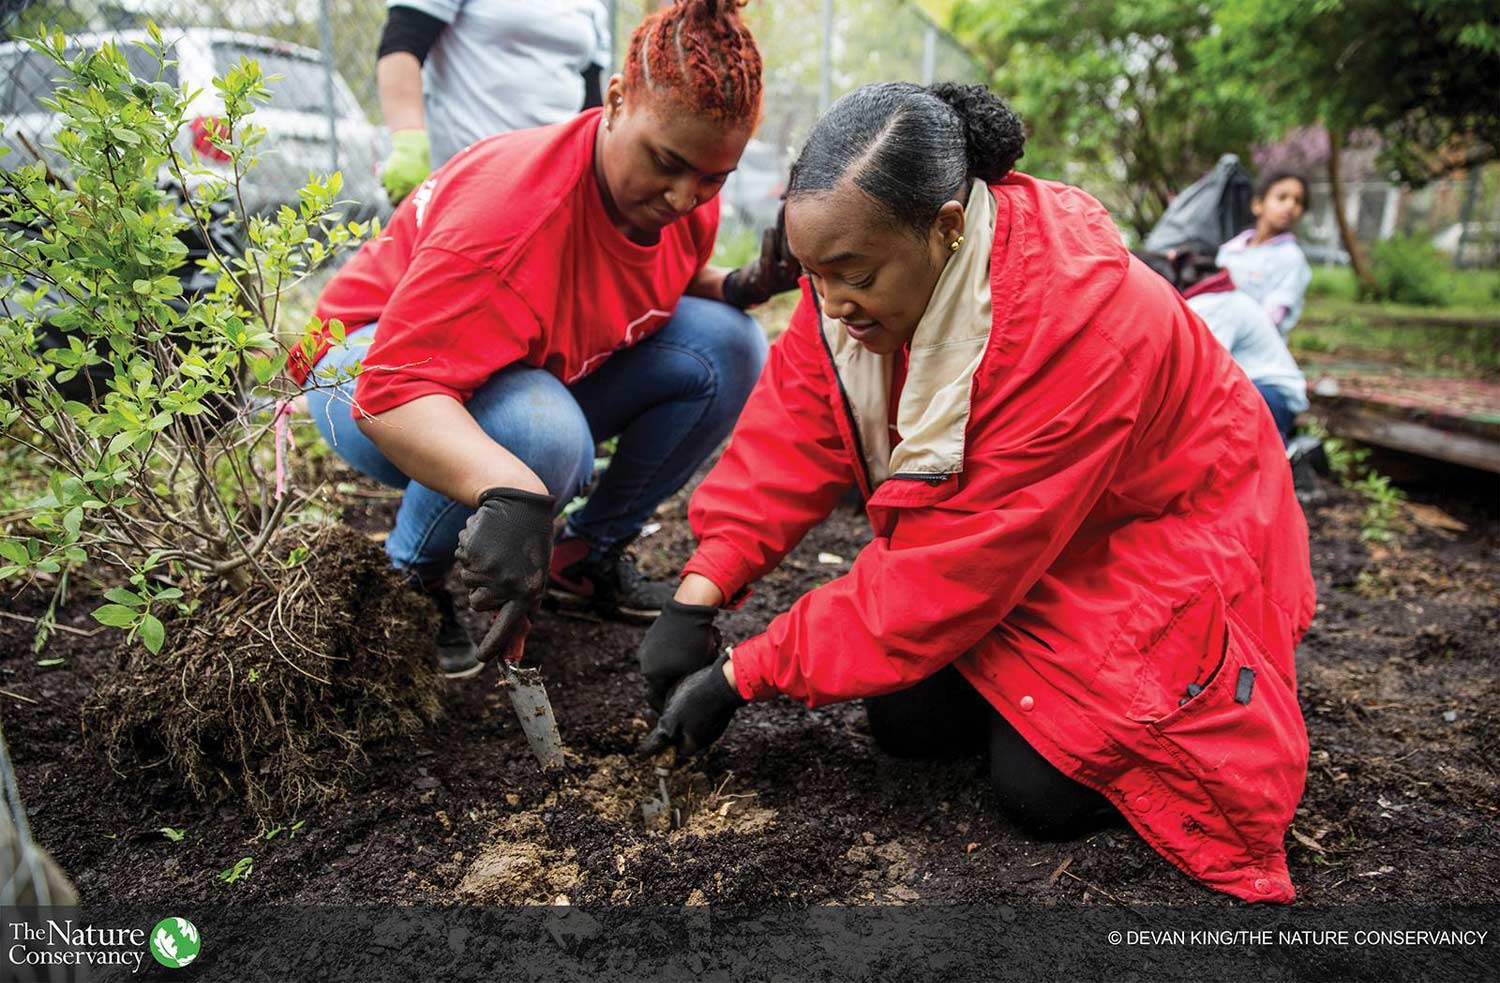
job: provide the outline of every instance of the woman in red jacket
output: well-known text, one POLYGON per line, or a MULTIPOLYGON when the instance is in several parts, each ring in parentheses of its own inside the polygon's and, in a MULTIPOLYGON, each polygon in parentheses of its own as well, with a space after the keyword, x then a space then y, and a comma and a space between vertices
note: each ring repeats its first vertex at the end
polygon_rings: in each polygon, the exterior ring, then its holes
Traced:
POLYGON ((738 705, 783 694, 814 705, 863 697, 876 743, 896 755, 931 755, 988 742, 995 797, 1012 821, 1037 836, 1073 837, 1122 816, 1167 859, 1210 886, 1249 900, 1290 901, 1283 837, 1303 788, 1308 747, 1295 689, 1293 650, 1315 608, 1306 530, 1274 424, 1252 385, 1170 287, 1129 255, 1103 207, 1078 190, 1011 171, 1024 143, 1019 119, 981 87, 870 85, 840 100, 816 126, 791 176, 785 222, 791 247, 808 274, 803 301, 750 397, 726 453, 695 494, 689 514, 699 544, 674 597, 641 646, 641 664, 662 715, 645 748, 697 751, 719 737, 738 705), (718 654, 712 614, 779 563, 855 482, 865 495, 874 537, 844 576, 808 592, 760 634, 718 654))
POLYGON ((405 491, 386 548, 394 565, 439 603, 439 655, 449 676, 469 675, 481 668, 442 583, 457 555, 473 608, 525 612, 547 591, 603 614, 650 620, 672 588, 643 580, 623 552, 659 503, 683 484, 728 433, 764 361, 765 336, 742 309, 769 296, 779 268, 769 257, 730 273, 707 266, 718 224, 717 192, 736 165, 760 114, 762 64, 754 41, 731 0, 684 0, 647 18, 634 33, 623 72, 608 82, 604 105, 570 121, 484 139, 455 156, 405 199, 384 231, 335 276, 318 300, 318 318, 343 325, 348 344, 310 352, 302 367, 312 416, 330 445, 361 472, 405 491), (586 506, 571 515, 553 548, 553 517, 591 481, 596 441, 619 435, 617 451, 586 506))

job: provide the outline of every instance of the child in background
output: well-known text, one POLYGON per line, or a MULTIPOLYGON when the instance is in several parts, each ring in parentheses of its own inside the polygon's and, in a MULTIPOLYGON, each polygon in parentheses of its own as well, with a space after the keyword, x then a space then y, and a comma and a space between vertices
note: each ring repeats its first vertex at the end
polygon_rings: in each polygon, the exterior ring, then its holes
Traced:
POLYGON ((1293 233, 1308 206, 1309 192, 1306 180, 1294 173, 1278 171, 1267 175, 1258 183, 1252 202, 1252 212, 1256 218, 1256 225, 1225 243, 1217 254, 1216 265, 1228 271, 1236 286, 1258 302, 1284 338, 1300 318, 1306 290, 1311 280, 1311 269, 1293 233))

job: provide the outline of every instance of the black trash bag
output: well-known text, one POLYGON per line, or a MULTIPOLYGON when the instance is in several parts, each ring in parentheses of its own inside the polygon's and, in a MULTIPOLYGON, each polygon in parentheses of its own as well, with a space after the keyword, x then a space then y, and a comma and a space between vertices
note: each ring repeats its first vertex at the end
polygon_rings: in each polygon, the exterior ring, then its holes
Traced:
POLYGON ((1212 171, 1187 188, 1174 199, 1145 241, 1144 249, 1151 253, 1191 252, 1215 255, 1222 244, 1254 222, 1250 206, 1253 190, 1252 177, 1234 154, 1224 154, 1212 171))

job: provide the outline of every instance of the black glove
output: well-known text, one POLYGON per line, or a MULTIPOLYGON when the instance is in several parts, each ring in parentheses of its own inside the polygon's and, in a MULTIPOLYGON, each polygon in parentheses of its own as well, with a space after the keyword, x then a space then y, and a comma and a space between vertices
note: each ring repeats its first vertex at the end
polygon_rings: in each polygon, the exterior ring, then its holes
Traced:
POLYGON ((790 253, 785 234, 785 207, 783 202, 776 226, 763 232, 761 252, 758 258, 728 274, 724 280, 722 289, 725 302, 742 310, 763 303, 775 295, 795 289, 802 271, 799 263, 790 253))
POLYGON ((663 711, 670 689, 684 677, 711 663, 722 648, 722 638, 713 624, 718 607, 685 604, 669 599, 662 607, 662 612, 643 638, 638 650, 639 665, 647 683, 649 704, 658 714, 663 711))
POLYGON ((691 755, 708 747, 722 735, 736 710, 747 703, 724 676, 723 667, 730 657, 725 652, 713 663, 687 676, 670 691, 664 712, 640 749, 641 755, 654 756, 674 744, 682 753, 691 755))
POLYGON ((529 609, 539 605, 546 589, 553 536, 553 501, 551 497, 511 488, 493 488, 482 493, 478 509, 470 516, 460 534, 456 557, 461 566, 461 580, 468 593, 470 607, 476 611, 496 610, 511 602, 520 601, 529 609))

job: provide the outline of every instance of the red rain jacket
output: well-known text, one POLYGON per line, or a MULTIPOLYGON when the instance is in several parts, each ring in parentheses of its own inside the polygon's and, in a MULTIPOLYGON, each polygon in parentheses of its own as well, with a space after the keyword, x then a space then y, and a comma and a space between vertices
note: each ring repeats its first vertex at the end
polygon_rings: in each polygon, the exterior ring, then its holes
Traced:
POLYGON ((889 478, 874 489, 811 290, 772 352, 724 455, 690 501, 690 520, 701 545, 687 567, 733 595, 774 568, 855 481, 866 495, 874 536, 846 575, 810 591, 732 654, 738 685, 748 698, 780 693, 815 705, 896 691, 952 663, 1035 748, 1066 775, 1105 794, 1149 843, 1178 868, 1214 888, 1249 901, 1292 901, 1283 840, 1304 786, 1309 743, 1296 695, 1294 649, 1315 612, 1307 529, 1273 421, 1249 380, 1170 286, 1128 254, 1103 207, 1077 189, 1014 174, 992 188, 997 213, 990 271, 993 325, 973 382, 960 471, 945 477, 889 478), (1189 682, 1204 688, 1183 704, 1189 682))

